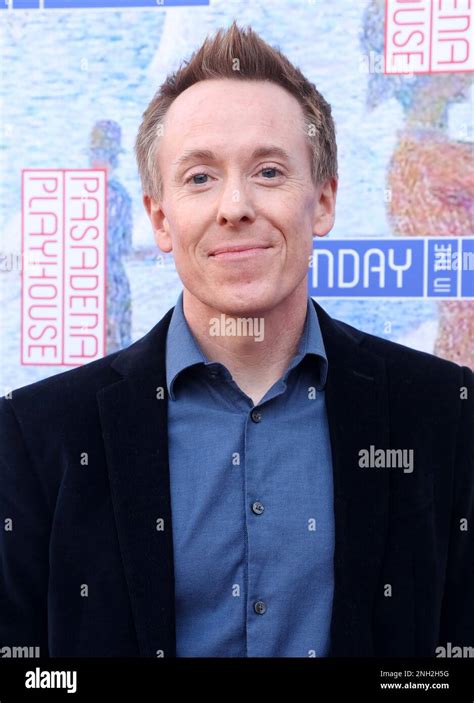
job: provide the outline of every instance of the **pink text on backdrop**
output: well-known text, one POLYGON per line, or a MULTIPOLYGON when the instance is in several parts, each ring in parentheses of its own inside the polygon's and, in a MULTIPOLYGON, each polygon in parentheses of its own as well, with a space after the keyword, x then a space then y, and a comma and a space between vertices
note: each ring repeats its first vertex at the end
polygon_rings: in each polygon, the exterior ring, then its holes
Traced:
POLYGON ((53 365, 78 366, 104 356, 106 339, 106 279, 107 181, 105 169, 24 169, 22 173, 22 250, 24 265, 22 270, 21 323, 21 363, 25 365, 53 365))
POLYGON ((385 54, 384 61, 386 74, 406 74, 474 71, 474 0, 386 0, 385 27, 385 54))

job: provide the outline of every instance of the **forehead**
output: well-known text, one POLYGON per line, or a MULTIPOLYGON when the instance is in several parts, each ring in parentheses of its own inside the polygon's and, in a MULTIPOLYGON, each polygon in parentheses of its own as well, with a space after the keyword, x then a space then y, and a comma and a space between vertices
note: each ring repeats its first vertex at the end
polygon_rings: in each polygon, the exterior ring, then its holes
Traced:
POLYGON ((175 151, 185 147, 192 139, 195 146, 225 145, 241 143, 245 138, 280 137, 286 147, 299 141, 305 143, 303 110, 297 99, 281 86, 267 81, 247 81, 236 79, 205 80, 195 84, 179 95, 169 108, 164 121, 164 135, 161 146, 162 149, 170 148, 175 151))

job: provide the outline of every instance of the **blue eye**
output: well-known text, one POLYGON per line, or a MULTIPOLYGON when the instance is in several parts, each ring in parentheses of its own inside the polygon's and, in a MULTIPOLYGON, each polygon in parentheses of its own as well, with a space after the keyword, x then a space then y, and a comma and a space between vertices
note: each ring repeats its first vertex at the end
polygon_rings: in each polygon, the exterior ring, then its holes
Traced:
MULTIPOLYGON (((207 174, 203 173, 198 173, 190 176, 186 181, 186 183, 190 182, 192 179, 197 178, 203 177, 207 178, 208 177, 207 174)), ((204 184, 206 181, 197 183, 194 181, 192 182, 196 185, 204 184)))
MULTIPOLYGON (((186 179, 185 183, 187 184, 192 181, 192 185, 203 185, 207 183, 208 175, 204 171, 199 173, 193 174, 186 179), (198 181, 193 179, 202 179, 198 181)), ((284 175, 282 171, 276 167, 264 167, 260 169, 259 173, 265 173, 271 172, 269 176, 267 175, 263 177, 267 180, 274 180, 275 176, 279 176, 284 175)))
POLYGON ((282 171, 278 169, 275 167, 263 167, 265 168, 261 169, 260 173, 271 171, 276 172, 280 175, 282 175, 282 171))

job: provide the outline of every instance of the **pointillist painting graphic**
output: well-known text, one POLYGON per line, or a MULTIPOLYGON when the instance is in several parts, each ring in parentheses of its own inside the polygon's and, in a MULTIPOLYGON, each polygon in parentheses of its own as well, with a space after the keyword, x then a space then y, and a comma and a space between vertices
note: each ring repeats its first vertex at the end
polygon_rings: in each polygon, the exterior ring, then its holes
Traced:
MULTIPOLYGON (((397 134, 397 142, 387 170, 387 187, 390 197, 387 202, 387 212, 394 235, 419 237, 424 236, 464 237, 474 235, 474 153, 472 143, 448 137, 448 111, 453 104, 470 100, 470 90, 474 80, 474 73, 468 72, 416 75, 387 75, 379 72, 369 75, 367 106, 371 110, 393 96, 403 108, 404 124, 397 134)), ((438 302, 438 327, 433 352, 442 357, 474 368, 474 300, 447 300, 438 302)), ((364 17, 362 44, 366 50, 383 54, 385 3, 381 0, 373 0, 367 7, 364 17)), ((467 123, 465 129, 466 137, 470 127, 467 123)))
POLYGON ((106 282, 107 318, 107 354, 128 346, 131 342, 132 306, 130 286, 123 259, 132 252, 132 206, 130 196, 115 175, 119 154, 125 152, 121 145, 121 128, 114 120, 101 120, 96 122, 91 132, 89 150, 90 166, 94 168, 107 168, 107 259, 106 282))
MULTIPOLYGON (((442 259, 445 246, 474 258, 473 71, 414 75, 384 74, 385 8, 384 0, 212 0, 171 0, 161 3, 150 0, 43 0, 0 1, 0 135, 0 308, 0 393, 88 362, 94 349, 85 348, 82 357, 72 357, 68 345, 53 360, 27 354, 35 348, 22 352, 22 225, 28 226, 28 213, 23 207, 21 174, 54 170, 63 175, 92 169, 108 176, 101 185, 100 332, 99 354, 112 354, 143 337, 176 302, 182 289, 172 253, 158 249, 146 211, 133 147, 143 113, 159 87, 211 34, 236 20, 240 27, 250 26, 267 42, 280 50, 308 77, 331 105, 336 127, 339 173, 335 224, 327 237, 314 239, 318 266, 308 270, 309 293, 332 316, 368 333, 474 367, 474 271, 463 267, 457 286, 438 294, 435 288, 436 258, 442 259), (327 251, 331 252, 334 271, 329 267, 327 251)), ((66 188, 65 213, 82 208, 81 193, 66 188)), ((81 317, 76 342, 91 339, 90 323, 81 317)), ((64 285, 58 293, 58 310, 72 308, 64 285)), ((93 210, 85 207, 83 221, 71 223, 86 231, 93 210)), ((66 221, 57 232, 70 242, 66 221)), ((431 12, 437 14, 439 2, 430 4, 431 12)), ((453 282, 454 272, 439 272, 453 282)), ((30 323, 23 331, 39 334, 30 323)), ((428 0, 412 4, 427 9, 428 0)), ((40 231, 35 220, 29 234, 40 231)), ((445 43, 436 56, 447 54, 445 43)))

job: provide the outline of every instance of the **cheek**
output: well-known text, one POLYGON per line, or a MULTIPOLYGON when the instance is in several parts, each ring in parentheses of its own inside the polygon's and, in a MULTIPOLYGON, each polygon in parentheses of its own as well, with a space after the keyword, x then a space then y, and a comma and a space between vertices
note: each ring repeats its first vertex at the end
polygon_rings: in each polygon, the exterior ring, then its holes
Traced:
POLYGON ((199 252, 199 244, 202 238, 196 233, 200 231, 197 225, 190 225, 190 219, 175 228, 172 232, 173 248, 175 255, 175 259, 180 262, 183 267, 191 268, 196 265, 196 261, 201 258, 199 252))
POLYGON ((293 270, 300 272, 308 269, 308 267, 313 248, 313 236, 311 228, 311 223, 301 217, 297 222, 294 222, 293 228, 287 244, 288 256, 291 261, 286 264, 293 270))
POLYGON ((312 227, 311 222, 304 210, 300 210, 299 214, 293 213, 292 217, 288 222, 285 232, 288 247, 294 252, 300 252, 304 255, 312 239, 312 227))

